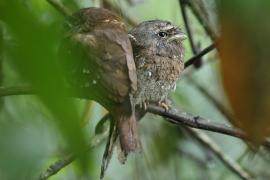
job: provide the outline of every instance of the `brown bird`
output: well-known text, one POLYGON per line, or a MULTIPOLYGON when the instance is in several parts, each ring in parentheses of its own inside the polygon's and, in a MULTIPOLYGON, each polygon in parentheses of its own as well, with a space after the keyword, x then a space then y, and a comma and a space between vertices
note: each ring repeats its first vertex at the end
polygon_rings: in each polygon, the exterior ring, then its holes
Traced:
POLYGON ((65 53, 65 72, 69 86, 79 92, 81 97, 93 99, 108 109, 114 120, 104 155, 101 178, 104 174, 104 172, 107 167, 112 154, 113 145, 119 135, 121 149, 125 158, 129 153, 140 149, 141 145, 138 134, 137 122, 135 116, 133 99, 133 95, 137 88, 137 81, 136 70, 131 45, 125 25, 117 15, 103 8, 85 8, 76 13, 70 18, 69 23, 71 26, 67 34, 66 42, 61 51, 65 53))
POLYGON ((176 88, 176 82, 180 77, 181 72, 184 70, 184 64, 183 60, 184 52, 182 41, 186 39, 186 35, 182 32, 180 28, 167 21, 157 20, 147 21, 140 24, 134 28, 129 33, 130 39, 132 44, 136 67, 138 83, 138 88, 135 94, 135 104, 144 105, 144 106, 149 103, 156 103, 168 109, 166 102, 168 94, 176 88))

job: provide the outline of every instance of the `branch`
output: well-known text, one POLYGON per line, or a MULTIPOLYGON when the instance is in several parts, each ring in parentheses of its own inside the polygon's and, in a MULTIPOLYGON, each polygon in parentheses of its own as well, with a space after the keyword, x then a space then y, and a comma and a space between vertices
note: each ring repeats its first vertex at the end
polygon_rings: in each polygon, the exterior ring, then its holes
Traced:
POLYGON ((195 55, 185 62, 185 68, 186 68, 193 64, 197 61, 200 60, 201 57, 205 55, 211 51, 215 49, 216 44, 214 43, 210 45, 197 54, 195 55))
MULTIPOLYGON (((56 162, 49 166, 45 172, 41 173, 41 174, 38 179, 39 180, 45 180, 52 176, 53 175, 57 173, 62 169, 71 163, 77 158, 75 155, 71 154, 69 155, 68 155, 64 158, 60 160, 56 161, 56 162)), ((91 141, 89 145, 88 144, 88 149, 85 151, 88 151, 92 149, 100 144, 108 137, 109 129, 107 129, 107 130, 101 133, 94 136, 91 141)))
POLYGON ((219 159, 231 170, 242 179, 246 180, 251 179, 251 175, 240 166, 237 162, 233 161, 230 157, 223 153, 219 146, 206 135, 205 133, 199 132, 197 130, 190 128, 185 128, 191 135, 197 139, 199 143, 206 147, 219 159))
POLYGON ((71 12, 64 6, 60 0, 47 0, 48 4, 49 3, 58 11, 66 18, 70 17, 71 16, 71 12))
MULTIPOLYGON (((147 109, 148 112, 165 117, 165 120, 168 120, 168 122, 178 125, 183 125, 194 128, 199 129, 201 129, 209 131, 227 135, 239 138, 245 140, 250 141, 250 138, 242 131, 240 129, 234 128, 224 124, 212 122, 210 120, 197 116, 195 116, 186 112, 178 112, 174 109, 167 111, 164 108, 152 105, 149 105, 147 109)), ((266 139, 265 139, 262 145, 268 148, 270 148, 270 141, 266 139)))

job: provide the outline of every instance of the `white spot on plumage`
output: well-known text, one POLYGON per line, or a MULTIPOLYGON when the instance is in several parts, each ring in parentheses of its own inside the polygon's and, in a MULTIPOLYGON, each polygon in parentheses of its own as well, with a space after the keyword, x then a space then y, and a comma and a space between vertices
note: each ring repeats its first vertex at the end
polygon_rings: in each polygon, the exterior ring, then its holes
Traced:
POLYGON ((183 56, 181 55, 182 56, 174 55, 173 55, 174 60, 175 59, 181 57, 183 56))
POLYGON ((96 84, 97 82, 98 81, 94 80, 93 79, 92 84, 96 84))
POLYGON ((129 34, 128 33, 128 37, 132 40, 136 42, 137 42, 137 40, 133 35, 129 34))

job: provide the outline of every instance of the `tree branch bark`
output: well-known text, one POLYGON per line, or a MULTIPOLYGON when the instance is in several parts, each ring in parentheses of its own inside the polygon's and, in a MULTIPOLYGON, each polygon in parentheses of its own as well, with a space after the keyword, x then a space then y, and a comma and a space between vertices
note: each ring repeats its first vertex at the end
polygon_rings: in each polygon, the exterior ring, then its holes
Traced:
POLYGON ((201 57, 205 55, 215 49, 216 45, 217 44, 213 43, 212 44, 208 46, 197 54, 192 57, 185 62, 185 68, 186 68, 193 64, 197 61, 199 61, 201 57))
MULTIPOLYGON (((245 140, 249 141, 250 140, 246 134, 242 131, 240 129, 234 128, 224 124, 211 122, 209 119, 203 118, 199 116, 195 116, 189 113, 185 112, 181 112, 174 109, 167 111, 166 112, 164 108, 152 105, 149 105, 147 109, 148 112, 165 117, 168 122, 178 125, 183 125, 194 128, 199 129, 210 131, 231 136, 245 140)), ((268 148, 270 148, 270 141, 266 138, 262 144, 262 145, 268 148)))

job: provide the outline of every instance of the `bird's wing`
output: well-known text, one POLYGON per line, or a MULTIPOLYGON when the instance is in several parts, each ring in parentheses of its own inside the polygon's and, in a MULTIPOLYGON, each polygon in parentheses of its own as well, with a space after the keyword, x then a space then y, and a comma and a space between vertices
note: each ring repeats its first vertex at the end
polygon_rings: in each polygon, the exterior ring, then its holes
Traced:
POLYGON ((89 93, 93 92, 94 96, 98 96, 98 99, 103 105, 106 98, 113 102, 121 102, 132 92, 136 91, 137 85, 137 80, 135 64, 133 58, 132 48, 126 31, 123 24, 118 17, 109 11, 100 9, 97 12, 95 8, 90 8, 86 9, 83 9, 73 16, 74 26, 68 34, 70 51, 77 62, 73 70, 73 75, 79 76, 79 80, 80 84, 76 83, 85 91, 90 90, 89 93), (75 18, 81 18, 77 20, 77 22, 75 18))

